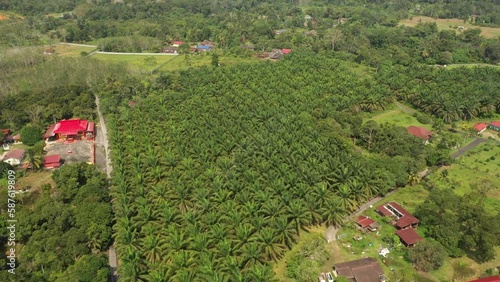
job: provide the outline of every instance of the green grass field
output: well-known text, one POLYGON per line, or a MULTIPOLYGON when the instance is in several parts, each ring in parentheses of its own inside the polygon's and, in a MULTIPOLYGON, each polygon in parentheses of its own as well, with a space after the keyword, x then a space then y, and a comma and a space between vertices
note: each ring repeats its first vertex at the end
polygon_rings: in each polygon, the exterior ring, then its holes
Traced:
POLYGON ((126 65, 133 70, 138 70, 151 71, 153 70, 162 64, 176 58, 175 56, 159 55, 126 55, 104 54, 96 54, 91 57, 93 58, 112 63, 122 63, 126 65))
MULTIPOLYGON (((198 67, 206 65, 210 65, 212 61, 212 57, 208 54, 191 54, 187 56, 185 55, 180 55, 176 57, 172 60, 165 64, 161 66, 158 70, 165 71, 174 71, 182 69, 186 69, 190 67, 198 67)), ((259 59, 251 57, 249 58, 244 58, 232 56, 225 56, 219 55, 219 65, 228 65, 240 63, 246 63, 255 62, 259 60, 259 59)))
POLYGON ((436 22, 438 29, 443 30, 454 30, 458 32, 457 27, 462 26, 468 29, 477 28, 481 29, 481 35, 487 38, 496 38, 500 36, 500 28, 486 27, 482 27, 473 25, 460 19, 435 19, 430 17, 420 16, 416 16, 409 19, 400 20, 400 24, 412 27, 416 25, 420 22, 436 22))
POLYGON ((416 126, 420 126, 431 130, 432 126, 429 124, 423 124, 418 121, 412 114, 405 112, 395 106, 387 110, 376 114, 365 120, 373 120, 380 124, 386 123, 395 124, 396 126, 407 127, 411 125, 416 126))
POLYGON ((54 47, 57 55, 68 57, 80 57, 81 52, 85 52, 89 53, 96 49, 97 48, 92 47, 76 46, 59 44, 54 47))

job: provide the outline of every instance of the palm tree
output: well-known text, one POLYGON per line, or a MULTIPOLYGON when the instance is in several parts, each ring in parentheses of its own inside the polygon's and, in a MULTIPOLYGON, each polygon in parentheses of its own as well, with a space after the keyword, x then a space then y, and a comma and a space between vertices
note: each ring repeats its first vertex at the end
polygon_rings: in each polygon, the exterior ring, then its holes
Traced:
POLYGON ((278 238, 278 242, 285 245, 290 249, 297 239, 297 234, 294 229, 292 225, 285 216, 281 216, 276 219, 272 223, 273 228, 276 229, 276 234, 278 238))
POLYGON ((340 201, 340 204, 343 209, 347 211, 353 211, 356 205, 356 201, 353 198, 352 190, 351 190, 350 186, 346 185, 340 185, 337 190, 336 193, 339 197, 340 201))
POLYGON ((281 258, 284 251, 286 247, 283 243, 279 243, 279 239, 274 230, 268 227, 263 229, 259 233, 257 238, 257 242, 261 243, 266 259, 275 261, 275 262, 281 258))
POLYGON ((300 236, 300 229, 305 230, 304 228, 311 223, 310 220, 311 218, 310 213, 304 205, 300 200, 293 200, 288 207, 287 212, 287 214, 288 218, 293 225, 295 229, 297 235, 300 236))
POLYGON ((32 169, 33 170, 39 170, 41 167, 42 163, 42 159, 41 155, 32 148, 28 148, 25 153, 25 156, 24 163, 27 167, 32 169))

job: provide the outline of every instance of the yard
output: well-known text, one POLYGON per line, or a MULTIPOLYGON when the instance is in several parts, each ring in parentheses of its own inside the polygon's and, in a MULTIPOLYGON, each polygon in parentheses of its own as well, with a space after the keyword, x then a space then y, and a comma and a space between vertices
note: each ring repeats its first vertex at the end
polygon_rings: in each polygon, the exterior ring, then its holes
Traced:
POLYGON ((487 38, 497 38, 500 34, 500 28, 486 27, 482 27, 473 25, 460 19, 435 19, 430 17, 420 16, 416 16, 409 19, 400 20, 400 24, 412 27, 416 25, 420 22, 436 22, 438 29, 443 30, 445 29, 450 30, 457 30, 457 26, 462 26, 468 29, 477 28, 481 29, 481 35, 487 38))
POLYGON ((64 163, 88 162, 92 162, 91 154, 91 150, 92 142, 83 140, 76 141, 69 143, 59 143, 59 142, 45 146, 45 150, 47 151, 47 155, 60 155, 64 163))

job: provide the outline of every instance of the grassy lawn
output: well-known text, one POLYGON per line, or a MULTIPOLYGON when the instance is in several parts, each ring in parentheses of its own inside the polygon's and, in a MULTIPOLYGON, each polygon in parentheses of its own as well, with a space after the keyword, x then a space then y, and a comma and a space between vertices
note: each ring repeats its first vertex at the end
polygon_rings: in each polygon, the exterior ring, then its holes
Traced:
POLYGON ((400 24, 412 27, 416 25, 420 22, 436 22, 438 29, 443 30, 454 30, 458 31, 457 28, 458 26, 462 26, 466 28, 466 29, 477 28, 481 29, 481 35, 487 38, 497 38, 500 34, 500 28, 486 27, 475 26, 467 22, 465 24, 464 21, 460 19, 435 19, 430 17, 420 16, 416 16, 411 19, 407 19, 400 21, 400 24))
MULTIPOLYGON (((177 56, 172 60, 165 64, 158 68, 163 71, 174 71, 184 69, 191 67, 198 67, 207 65, 211 65, 212 57, 208 54, 192 54, 187 56, 185 55, 181 55, 177 56)), ((246 63, 255 62, 259 60, 259 59, 251 57, 249 58, 245 58, 230 56, 219 55, 219 65, 228 65, 240 63, 246 63)))
POLYGON ((80 52, 85 52, 89 53, 96 49, 92 47, 75 46, 59 44, 57 45, 56 45, 54 49, 55 49, 57 55, 68 57, 81 57, 80 52))
POLYGON ((373 116, 369 116, 367 120, 373 120, 380 124, 386 123, 395 124, 396 126, 407 127, 411 125, 424 127, 430 130, 433 128, 430 124, 423 124, 418 121, 412 114, 405 112, 395 106, 384 111, 379 113, 375 113, 373 116))
POLYGON ((124 63, 130 68, 134 70, 142 70, 151 71, 156 68, 160 65, 169 61, 176 58, 176 56, 158 55, 125 55, 105 54, 96 54, 91 57, 97 59, 104 61, 114 63, 124 63), (149 58, 153 58, 155 59, 148 63, 149 58))

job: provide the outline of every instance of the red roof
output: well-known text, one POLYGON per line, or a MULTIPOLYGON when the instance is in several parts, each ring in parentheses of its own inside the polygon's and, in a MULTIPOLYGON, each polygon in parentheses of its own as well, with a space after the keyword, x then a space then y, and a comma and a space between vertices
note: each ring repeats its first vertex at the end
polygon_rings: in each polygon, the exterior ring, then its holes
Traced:
POLYGON ((86 130, 88 124, 88 120, 80 120, 74 119, 76 120, 63 120, 56 124, 55 128, 53 132, 56 133, 63 135, 76 135, 86 130))
POLYGON ((21 135, 19 134, 17 134, 12 137, 12 138, 14 141, 18 141, 21 140, 21 135))
POLYGON ((3 135, 9 135, 10 133, 10 129, 0 129, 0 133, 3 135))
POLYGON ((292 52, 292 49, 283 48, 281 51, 282 54, 288 54, 292 52))
POLYGON ((496 275, 498 276, 492 276, 478 279, 469 281, 470 282, 500 282, 500 276, 496 275))
POLYGON ((369 226, 375 222, 374 220, 368 217, 364 216, 358 216, 357 220, 357 224, 364 228, 369 226))
POLYGON ((411 225, 419 223, 419 220, 406 210, 397 203, 395 202, 390 202, 381 205, 376 208, 378 212, 385 216, 390 216, 394 215, 398 217, 398 220, 396 224, 398 228, 404 228, 411 225))
POLYGON ((57 125, 53 124, 49 126, 46 131, 44 135, 43 134, 43 139, 44 139, 54 136, 54 130, 56 126, 57 125))
POLYGON ((44 158, 44 162, 43 164, 45 168, 55 168, 60 166, 61 156, 59 155, 53 155, 49 156, 45 156, 44 158))
POLYGON ((474 129, 475 129, 480 132, 481 131, 483 131, 487 126, 487 124, 485 123, 477 123, 474 125, 474 129))
POLYGON ((411 245, 421 240, 423 239, 421 238, 413 228, 409 228, 407 229, 403 229, 396 231, 396 233, 406 245, 411 245))
POLYGON ((95 123, 93 122, 89 122, 86 130, 88 132, 94 132, 95 130, 95 123))
POLYGON ((3 159, 3 160, 12 159, 22 159, 24 156, 25 150, 23 149, 14 149, 6 153, 3 159))
POLYGON ((430 131, 422 127, 414 126, 409 126, 408 128, 407 126, 407 131, 411 134, 421 139, 428 140, 432 134, 432 131, 430 131))
POLYGON ((185 43, 182 41, 174 41, 173 44, 176 45, 181 45, 185 43))
POLYGON ((492 125, 496 127, 500 127, 500 121, 493 121, 489 123, 491 124, 489 125, 492 125))

